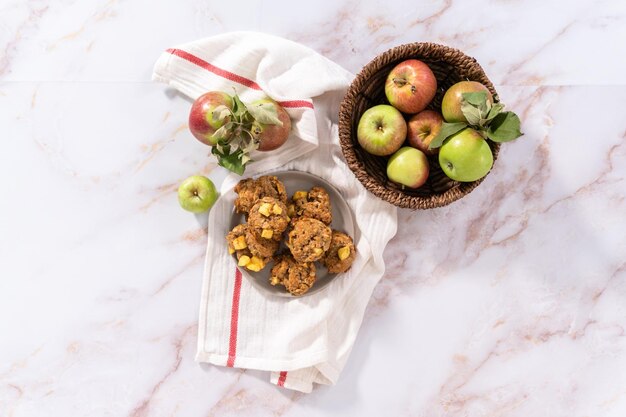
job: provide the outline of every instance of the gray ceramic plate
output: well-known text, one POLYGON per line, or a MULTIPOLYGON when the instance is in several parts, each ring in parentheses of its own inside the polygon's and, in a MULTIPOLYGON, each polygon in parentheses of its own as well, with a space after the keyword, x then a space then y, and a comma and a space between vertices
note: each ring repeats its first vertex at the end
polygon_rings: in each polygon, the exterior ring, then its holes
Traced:
MULTIPOLYGON (((268 174, 275 175, 284 185, 290 198, 297 190, 308 190, 315 186, 320 186, 326 189, 330 196, 333 219, 331 226, 332 228, 346 233, 354 238, 354 225, 351 211, 345 200, 337 189, 325 180, 309 173, 298 171, 285 171, 268 174)), ((285 297, 296 298, 285 290, 283 286, 273 286, 269 283, 270 271, 273 264, 269 263, 261 272, 252 272, 240 267, 242 274, 256 287, 261 291, 269 295, 285 297)), ((336 275, 329 273, 321 263, 316 262, 317 278, 314 285, 304 296, 317 292, 324 288, 336 275)), ((246 221, 244 216, 236 213, 234 209, 231 219, 230 229, 246 221)))

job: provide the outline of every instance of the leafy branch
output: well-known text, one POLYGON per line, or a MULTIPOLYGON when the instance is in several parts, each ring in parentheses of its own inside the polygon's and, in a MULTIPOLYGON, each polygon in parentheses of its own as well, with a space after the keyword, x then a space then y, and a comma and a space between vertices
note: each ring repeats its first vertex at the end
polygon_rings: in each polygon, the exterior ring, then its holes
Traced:
POLYGON ((216 156, 219 165, 240 175, 244 173, 247 163, 251 162, 251 153, 259 148, 259 140, 253 131, 254 123, 278 125, 282 126, 275 107, 272 103, 262 103, 247 105, 241 101, 237 94, 234 94, 232 108, 225 105, 218 105, 212 112, 212 121, 224 123, 221 127, 214 132, 213 137, 217 142, 212 148, 211 153, 216 156))

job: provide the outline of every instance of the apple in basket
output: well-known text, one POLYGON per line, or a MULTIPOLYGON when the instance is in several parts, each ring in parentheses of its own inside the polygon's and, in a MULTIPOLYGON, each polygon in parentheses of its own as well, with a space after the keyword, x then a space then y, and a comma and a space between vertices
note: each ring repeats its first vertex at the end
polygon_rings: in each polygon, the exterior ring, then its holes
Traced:
POLYGON ((441 147, 439 154, 439 162, 442 169, 447 176, 454 180, 464 182, 469 182, 477 180, 485 176, 491 170, 493 163, 493 154, 488 144, 478 131, 471 128, 466 128, 446 139, 441 147))
POLYGON ((423 152, 428 155, 433 155, 438 152, 438 148, 429 148, 430 144, 440 131, 443 121, 442 116, 437 112, 430 110, 425 110, 410 118, 407 124, 407 141, 409 145, 423 152))
POLYGON ((412 147, 402 147, 394 154, 390 158, 387 165, 387 175, 390 180, 397 183, 413 189, 418 188, 426 182, 429 174, 429 164, 426 155, 421 151, 412 147))
POLYGON ((233 107, 233 100, 231 96, 223 92, 217 91, 211 91, 202 95, 195 100, 191 108, 189 115, 189 128, 193 136, 201 142, 208 145, 213 146, 216 144, 219 138, 215 137, 214 133, 223 126, 230 121, 230 116, 224 117, 223 118, 216 114, 214 116, 214 110, 219 106, 225 106, 231 110, 233 107))
POLYGON ((463 122, 467 122, 467 119, 463 113, 462 109, 463 95, 465 93, 481 92, 483 91, 487 93, 487 100, 493 105, 493 98, 487 87, 478 82, 472 81, 462 81, 453 85, 446 91, 442 100, 442 113, 446 122, 450 123, 463 122))
POLYGON ((248 112, 250 112, 255 119, 252 125, 251 130, 252 135, 259 144, 258 151, 269 151, 277 149, 285 143, 289 136, 291 129, 291 121, 289 115, 283 107, 271 99, 261 99, 247 105, 248 112), (272 112, 278 120, 279 124, 276 120, 265 120, 263 115, 259 114, 257 109, 264 107, 272 112))
POLYGON ((402 62, 394 67, 389 74, 385 83, 385 94, 389 103, 397 109, 405 113, 412 114, 417 113, 425 109, 435 96, 437 85, 437 81, 431 69, 423 62, 415 59, 411 59, 402 62))
POLYGON ((389 105, 377 105, 365 111, 361 117, 357 129, 357 139, 362 148, 371 154, 379 156, 385 156, 390 155, 397 151, 402 145, 406 138, 407 128, 406 123, 401 113, 395 108, 389 105))

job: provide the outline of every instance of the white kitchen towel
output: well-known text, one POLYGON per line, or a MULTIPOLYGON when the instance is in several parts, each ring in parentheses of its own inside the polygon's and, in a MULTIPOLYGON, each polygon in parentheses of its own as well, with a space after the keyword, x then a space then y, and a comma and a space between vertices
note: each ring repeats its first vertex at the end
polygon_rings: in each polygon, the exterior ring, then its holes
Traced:
POLYGON ((218 365, 271 371, 270 381, 278 385, 309 393, 314 383, 335 384, 352 348, 373 289, 384 273, 383 250, 396 231, 397 221, 396 208, 368 193, 351 172, 342 156, 338 138, 337 121, 339 104, 354 75, 309 48, 285 39, 260 33, 233 32, 199 40, 170 49, 163 53, 155 65, 153 79, 166 83, 193 99, 209 90, 236 91, 244 102, 267 96, 281 103, 289 113, 293 123, 292 135, 284 146, 275 151, 252 155, 255 161, 247 166, 245 177, 280 170, 306 171, 328 180, 342 193, 353 212, 356 225, 355 239, 358 255, 351 269, 335 278, 321 292, 297 298, 272 297, 260 292, 241 275, 232 256, 228 254, 223 231, 230 222, 234 198, 232 188, 240 178, 234 174, 228 175, 221 188, 221 196, 210 212, 208 222, 208 241, 200 307, 197 360, 218 365))

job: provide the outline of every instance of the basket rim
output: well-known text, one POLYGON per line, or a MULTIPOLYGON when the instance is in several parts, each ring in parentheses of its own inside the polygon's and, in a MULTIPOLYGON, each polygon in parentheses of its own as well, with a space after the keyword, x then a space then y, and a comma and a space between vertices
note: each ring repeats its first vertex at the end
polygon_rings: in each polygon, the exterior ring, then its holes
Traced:
MULTIPOLYGON (((408 195, 397 189, 389 188, 370 175, 367 171, 363 162, 356 154, 352 140, 351 117, 354 110, 355 100, 359 94, 361 86, 366 82, 370 73, 374 72, 391 63, 406 59, 415 58, 419 59, 426 50, 437 49, 442 53, 468 63, 480 77, 472 77, 467 80, 480 82, 486 86, 493 96, 495 102, 500 101, 493 85, 476 59, 467 55, 458 49, 432 42, 414 42, 396 46, 385 51, 368 62, 359 72, 350 85, 340 105, 339 112, 339 135, 340 143, 344 157, 353 173, 368 191, 380 198, 392 204, 402 208, 419 209, 429 209, 446 206, 463 197, 476 188, 486 177, 489 173, 479 180, 461 183, 440 194, 432 194, 426 197, 408 195)), ((491 143, 494 165, 497 158, 500 143, 491 143)))

